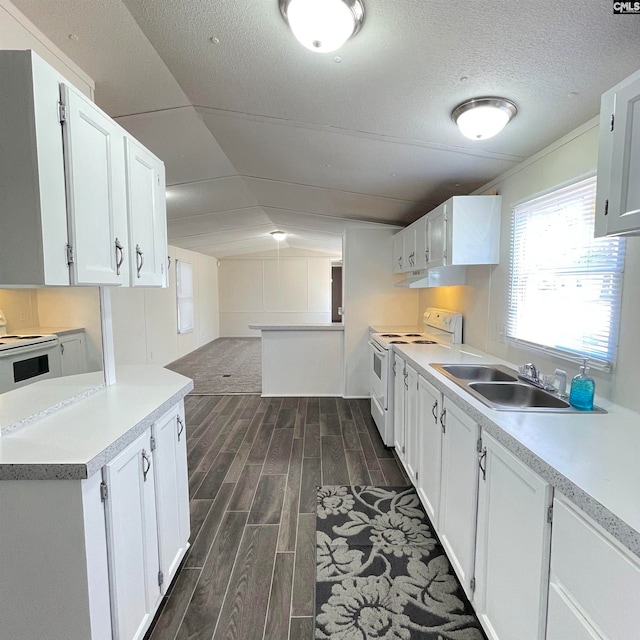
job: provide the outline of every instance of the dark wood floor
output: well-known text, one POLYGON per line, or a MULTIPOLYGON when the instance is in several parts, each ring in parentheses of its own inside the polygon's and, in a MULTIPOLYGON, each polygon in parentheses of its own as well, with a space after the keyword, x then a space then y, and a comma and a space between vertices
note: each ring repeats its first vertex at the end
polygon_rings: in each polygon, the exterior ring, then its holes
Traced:
POLYGON ((153 627, 146 637, 152 640, 312 640, 313 634, 315 553, 315 487, 320 484, 381 485, 409 484, 390 450, 385 448, 371 418, 368 401, 337 398, 308 398, 262 399, 258 396, 230 396, 187 396, 185 404, 186 413, 191 517, 191 547, 179 573, 171 587, 153 627))

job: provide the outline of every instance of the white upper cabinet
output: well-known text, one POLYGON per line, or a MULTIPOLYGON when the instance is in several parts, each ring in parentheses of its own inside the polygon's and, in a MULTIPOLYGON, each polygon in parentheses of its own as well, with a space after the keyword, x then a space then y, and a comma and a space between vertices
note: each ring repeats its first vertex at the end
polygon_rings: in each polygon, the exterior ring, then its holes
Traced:
POLYGON ((415 264, 414 269, 419 270, 426 269, 428 264, 427 225, 427 216, 423 216, 412 225, 415 227, 415 264))
POLYGON ((446 265, 447 236, 446 231, 446 215, 447 203, 444 203, 438 207, 427 215, 427 267, 434 267, 446 265))
POLYGON ((595 232, 596 237, 608 235, 640 235, 640 163, 640 70, 602 95, 601 105, 597 181, 596 223, 595 232))
POLYGON ((82 94, 66 84, 61 84, 61 103, 64 107, 62 132, 64 142, 69 242, 69 254, 68 259, 71 275, 71 283, 79 285, 121 284, 125 281, 121 272, 123 261, 122 243, 127 241, 127 207, 125 191, 124 136, 120 127, 82 94))
POLYGON ((167 256, 164 174, 163 163, 143 148, 107 115, 32 51, 0 51, 0 163, 0 192, 3 198, 0 213, 0 286, 123 285, 166 286, 167 256))
POLYGON ((131 138, 127 136, 126 143, 127 175, 127 200, 129 216, 129 236, 130 282, 131 286, 164 286, 167 265, 167 251, 164 165, 160 160, 131 138))
POLYGON ((403 230, 393 236, 393 273, 401 273, 405 271, 404 242, 405 236, 403 230))

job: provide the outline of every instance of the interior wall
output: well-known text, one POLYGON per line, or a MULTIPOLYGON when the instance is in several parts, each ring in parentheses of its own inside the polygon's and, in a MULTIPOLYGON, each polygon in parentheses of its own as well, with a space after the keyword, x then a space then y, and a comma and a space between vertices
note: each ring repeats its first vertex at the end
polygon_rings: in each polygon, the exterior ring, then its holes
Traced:
POLYGON ((260 336, 260 331, 248 329, 248 324, 290 324, 331 322, 331 263, 336 257, 309 251, 284 249, 279 252, 265 252, 220 260, 220 336, 260 336))
MULTIPOLYGON (((500 262, 497 266, 468 268, 468 285, 452 292, 446 288, 420 291, 420 308, 422 312, 428 306, 448 306, 463 313, 465 342, 482 350, 516 364, 532 361, 545 373, 553 373, 556 367, 566 369, 571 377, 577 373, 577 364, 505 343, 502 336, 507 317, 509 277, 511 208, 513 204, 559 185, 595 172, 597 164, 598 138, 598 122, 594 120, 587 123, 484 187, 479 192, 495 188, 502 197, 502 212, 500 262)), ((627 245, 617 363, 611 373, 592 371, 596 384, 596 393, 623 406, 640 412, 640 396, 637 392, 637 364, 640 360, 640 341, 637 337, 637 319, 640 315, 640 238, 627 238, 627 245)), ((545 313, 553 310, 540 310, 545 313)))
POLYGON ((345 338, 344 343, 345 377, 345 397, 369 397, 369 325, 415 325, 419 307, 419 290, 394 287, 395 277, 392 271, 392 236, 399 230, 395 227, 376 226, 369 228, 347 228, 344 238, 343 281, 345 338))
POLYGON ((103 369, 102 346, 102 336, 99 291, 97 287, 68 287, 63 288, 43 288, 37 289, 37 313, 38 321, 32 326, 53 327, 71 327, 84 328, 86 336, 87 366, 90 371, 99 371, 103 369))
POLYGON ((26 328, 38 326, 37 303, 37 293, 35 289, 0 289, 0 309, 4 314, 7 323, 6 328, 7 334, 18 333, 22 327, 26 328))
POLYGON ((111 295, 115 359, 117 364, 154 364, 163 366, 219 337, 218 296, 218 270, 217 259, 180 248, 169 246, 170 265, 169 272, 169 287, 165 289, 147 288, 113 288, 111 295), (194 290, 194 330, 184 334, 177 334, 176 275, 176 259, 190 262, 193 266, 194 290))

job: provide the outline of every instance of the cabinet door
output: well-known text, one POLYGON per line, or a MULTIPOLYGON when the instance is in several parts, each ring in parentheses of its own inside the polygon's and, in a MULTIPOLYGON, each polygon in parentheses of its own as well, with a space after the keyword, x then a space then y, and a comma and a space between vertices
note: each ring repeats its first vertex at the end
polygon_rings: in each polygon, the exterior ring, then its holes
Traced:
POLYGON ((640 233, 640 182, 638 178, 640 171, 640 72, 631 77, 618 88, 603 95, 601 108, 600 143, 598 165, 598 216, 606 216, 606 234, 640 233))
POLYGON ((184 413, 181 403, 156 422, 151 429, 155 440, 155 448, 153 454, 156 489, 160 570, 163 575, 163 592, 170 583, 187 549, 190 532, 186 439, 184 413))
POLYGON ((393 354, 394 360, 394 396, 393 411, 394 445, 396 453, 399 458, 404 464, 405 448, 405 408, 406 374, 404 360, 396 354, 393 354))
POLYGON ((440 483, 442 440, 442 428, 439 420, 442 407, 441 393, 423 378, 419 375, 418 388, 418 469, 417 492, 432 523, 438 528, 438 513, 440 497, 440 483))
POLYGON ((103 468, 103 477, 108 489, 106 504, 107 533, 114 640, 130 640, 142 638, 150 623, 160 598, 157 527, 154 476, 151 466, 150 433, 149 428, 121 453, 103 468))
POLYGON ((478 425, 445 397, 443 410, 445 414, 443 421, 445 426, 442 448, 442 462, 439 531, 441 540, 466 593, 470 597, 470 582, 473 572, 475 541, 478 472, 477 457, 478 425))
POLYGON ((427 227, 427 216, 425 215, 414 223, 415 227, 415 270, 422 270, 427 268, 428 260, 427 227))
POLYGON ((557 584, 551 583, 549 592, 547 640, 598 640, 606 640, 591 625, 582 613, 571 600, 570 596, 563 591, 557 584))
POLYGON ((407 363, 406 368, 406 379, 407 385, 405 389, 405 448, 406 450, 404 462, 409 479, 415 484, 418 476, 418 418, 417 414, 418 404, 418 373, 407 363))
POLYGON ((404 241, 405 271, 412 271, 416 269, 416 228, 413 224, 403 231, 404 241))
POLYGON ((165 276, 167 257, 164 182, 164 165, 152 154, 132 139, 128 137, 126 141, 127 155, 127 196, 129 225, 130 286, 166 286, 165 276))
POLYGON ((428 268, 442 266, 447 264, 446 246, 447 242, 446 214, 447 210, 447 203, 444 203, 428 214, 427 219, 428 264, 428 268))
POLYGON ((551 526, 547 519, 548 508, 551 504, 551 487, 487 433, 483 433, 479 487, 475 569, 476 587, 473 605, 491 640, 544 640, 545 628, 551 526))
POLYGON ((80 374, 87 372, 86 350, 84 336, 84 331, 60 337, 61 365, 61 375, 64 376, 80 374))
POLYGON ((127 235, 124 148, 124 138, 121 128, 84 96, 71 87, 63 84, 61 88, 63 102, 66 107, 66 116, 63 126, 69 241, 73 254, 70 266, 72 284, 80 285, 121 284, 126 281, 120 265, 123 255, 120 247, 124 246, 127 235))
POLYGON ((400 273, 404 272, 405 263, 404 258, 404 236, 403 232, 399 232, 393 236, 393 273, 400 273))

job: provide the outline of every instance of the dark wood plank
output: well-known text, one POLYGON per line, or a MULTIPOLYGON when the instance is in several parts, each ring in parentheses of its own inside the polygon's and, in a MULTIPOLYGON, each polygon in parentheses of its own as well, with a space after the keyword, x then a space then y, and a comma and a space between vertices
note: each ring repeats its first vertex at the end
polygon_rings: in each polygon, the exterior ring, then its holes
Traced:
POLYGON ((278 475, 287 474, 289 465, 293 441, 293 429, 278 429, 276 428, 273 433, 270 445, 265 458, 263 470, 263 474, 268 475, 278 475))
POLYGON ((380 470, 379 461, 369 435, 366 431, 358 434, 362 447, 362 448, 369 470, 380 470))
POLYGON ((362 447, 354 420, 345 420, 341 422, 345 450, 362 450, 362 447))
POLYGON ((389 486, 404 486, 409 484, 405 476, 402 472, 394 457, 389 459, 381 459, 380 464, 386 480, 386 484, 389 486))
POLYGON ((349 485, 349 477, 342 437, 340 436, 321 436, 321 453, 322 475, 322 484, 333 485, 349 485))
POLYGON ((184 566, 188 568, 193 567, 201 567, 203 566, 219 527, 228 502, 232 494, 235 485, 231 484, 223 484, 194 542, 189 551, 184 566))
POLYGON ((321 436, 339 436, 342 432, 339 417, 337 413, 327 413, 321 412, 320 417, 320 430, 321 436))
POLYGON ((226 510, 245 511, 250 511, 256 489, 261 473, 262 465, 246 465, 236 485, 235 490, 226 510))
POLYGON ((320 457, 321 452, 320 447, 320 424, 305 424, 304 447, 304 457, 320 457))
POLYGON ((293 409, 297 410, 300 398, 296 397, 287 397, 282 400, 281 409, 293 409))
POLYGON ((317 486, 322 485, 321 474, 321 460, 318 458, 303 458, 299 513, 315 513, 316 507, 317 486))
POLYGON ((281 407, 282 402, 282 398, 272 398, 270 401, 265 413, 263 420, 263 423, 270 424, 275 424, 279 412, 281 407))
POLYGON ((296 414, 296 421, 294 431, 294 438, 304 438, 306 416, 307 398, 301 398, 298 404, 298 408, 296 414))
POLYGON ((275 429, 292 429, 295 427, 297 411, 296 409, 286 408, 281 408, 278 415, 275 425, 275 429))
POLYGON ((350 481, 350 485, 354 486, 357 485, 370 485, 371 481, 363 451, 346 450, 346 457, 350 481))
POLYGON ((245 525, 247 516, 247 512, 227 512, 221 524, 219 533, 213 542, 213 546, 204 566, 192 598, 178 632, 176 640, 211 640, 219 617, 227 587, 233 568, 245 525))
POLYGON ((263 475, 259 480, 252 507, 249 515, 248 524, 278 524, 280 521, 283 504, 286 481, 286 476, 282 475, 263 475))
POLYGON ((263 463, 268 450, 272 434, 274 430, 274 425, 269 423, 263 423, 260 428, 254 442, 251 450, 247 459, 247 464, 261 464, 263 463))
POLYGON ((278 552, 295 551, 297 524, 302 468, 303 441, 297 438, 293 443, 291 458, 284 499, 278 544, 278 552))
POLYGON ((364 417, 367 427, 368 435, 369 435, 377 457, 380 458, 393 458, 393 451, 385 446, 374 422, 370 415, 368 418, 364 417))
POLYGON ((306 424, 319 424, 320 418, 320 413, 319 398, 309 398, 307 401, 306 424))
MULTIPOLYGON (((220 417, 220 421, 223 426, 214 440, 201 458, 196 469, 199 471, 208 472, 219 454, 221 453, 229 437, 233 433, 236 422, 236 413, 229 416, 220 417)), ((206 432, 202 439, 206 437, 206 432)))
POLYGON ((182 569, 177 577, 171 594, 154 626, 153 631, 148 640, 173 640, 177 633, 184 616, 201 573, 199 569, 182 569))
POLYGON ((251 424, 251 419, 244 419, 238 418, 233 423, 231 432, 222 445, 221 450, 223 452, 232 452, 237 453, 240 447, 243 442, 251 424))
POLYGON ((223 452, 218 455, 195 494, 194 499, 215 499, 223 483, 228 470, 235 457, 235 453, 231 452, 223 452))
POLYGON ((196 499, 190 501, 189 508, 190 506, 190 541, 193 542, 196 538, 205 519, 208 514, 210 509, 213 504, 213 500, 194 500, 196 499))
POLYGON ((296 617, 291 619, 289 638, 289 640, 313 640, 314 634, 314 626, 312 617, 296 617))
POLYGON ((367 433, 367 428, 358 403, 357 399, 349 399, 349 405, 351 409, 352 415, 359 433, 367 433))
POLYGON ((244 441, 241 445, 229 469, 225 478, 225 482, 237 482, 239 479, 244 467, 252 446, 252 442, 248 442, 244 441))
POLYGON ((347 399, 341 398, 337 398, 336 401, 337 409, 341 422, 345 420, 353 420, 352 410, 347 399))
POLYGON ((216 631, 213 640, 262 640, 263 637, 270 590, 264 588, 265 582, 269 580, 273 571, 278 531, 277 527, 269 526, 246 526, 237 556, 237 560, 232 574, 216 631))
POLYGON ((320 400, 320 413, 337 413, 338 409, 337 408, 336 398, 332 397, 322 397, 318 400, 320 400))
POLYGON ((304 514, 299 515, 297 542, 295 557, 294 582, 291 612, 291 616, 312 616, 314 612, 315 568, 315 514, 304 514))
POLYGON ((240 415, 240 418, 245 419, 252 419, 258 410, 260 403, 261 398, 258 394, 254 396, 247 396, 247 401, 240 415))
POLYGON ((372 486, 383 486, 387 485, 385 476, 381 470, 375 470, 369 469, 369 473, 371 480, 372 486))
POLYGON ((290 611, 294 564, 294 553, 277 553, 272 582, 264 636, 265 639, 280 639, 285 640, 288 636, 290 620, 290 611))
POLYGON ((189 476, 189 491, 190 499, 193 499, 196 492, 203 480, 206 475, 204 472, 195 472, 189 476))

